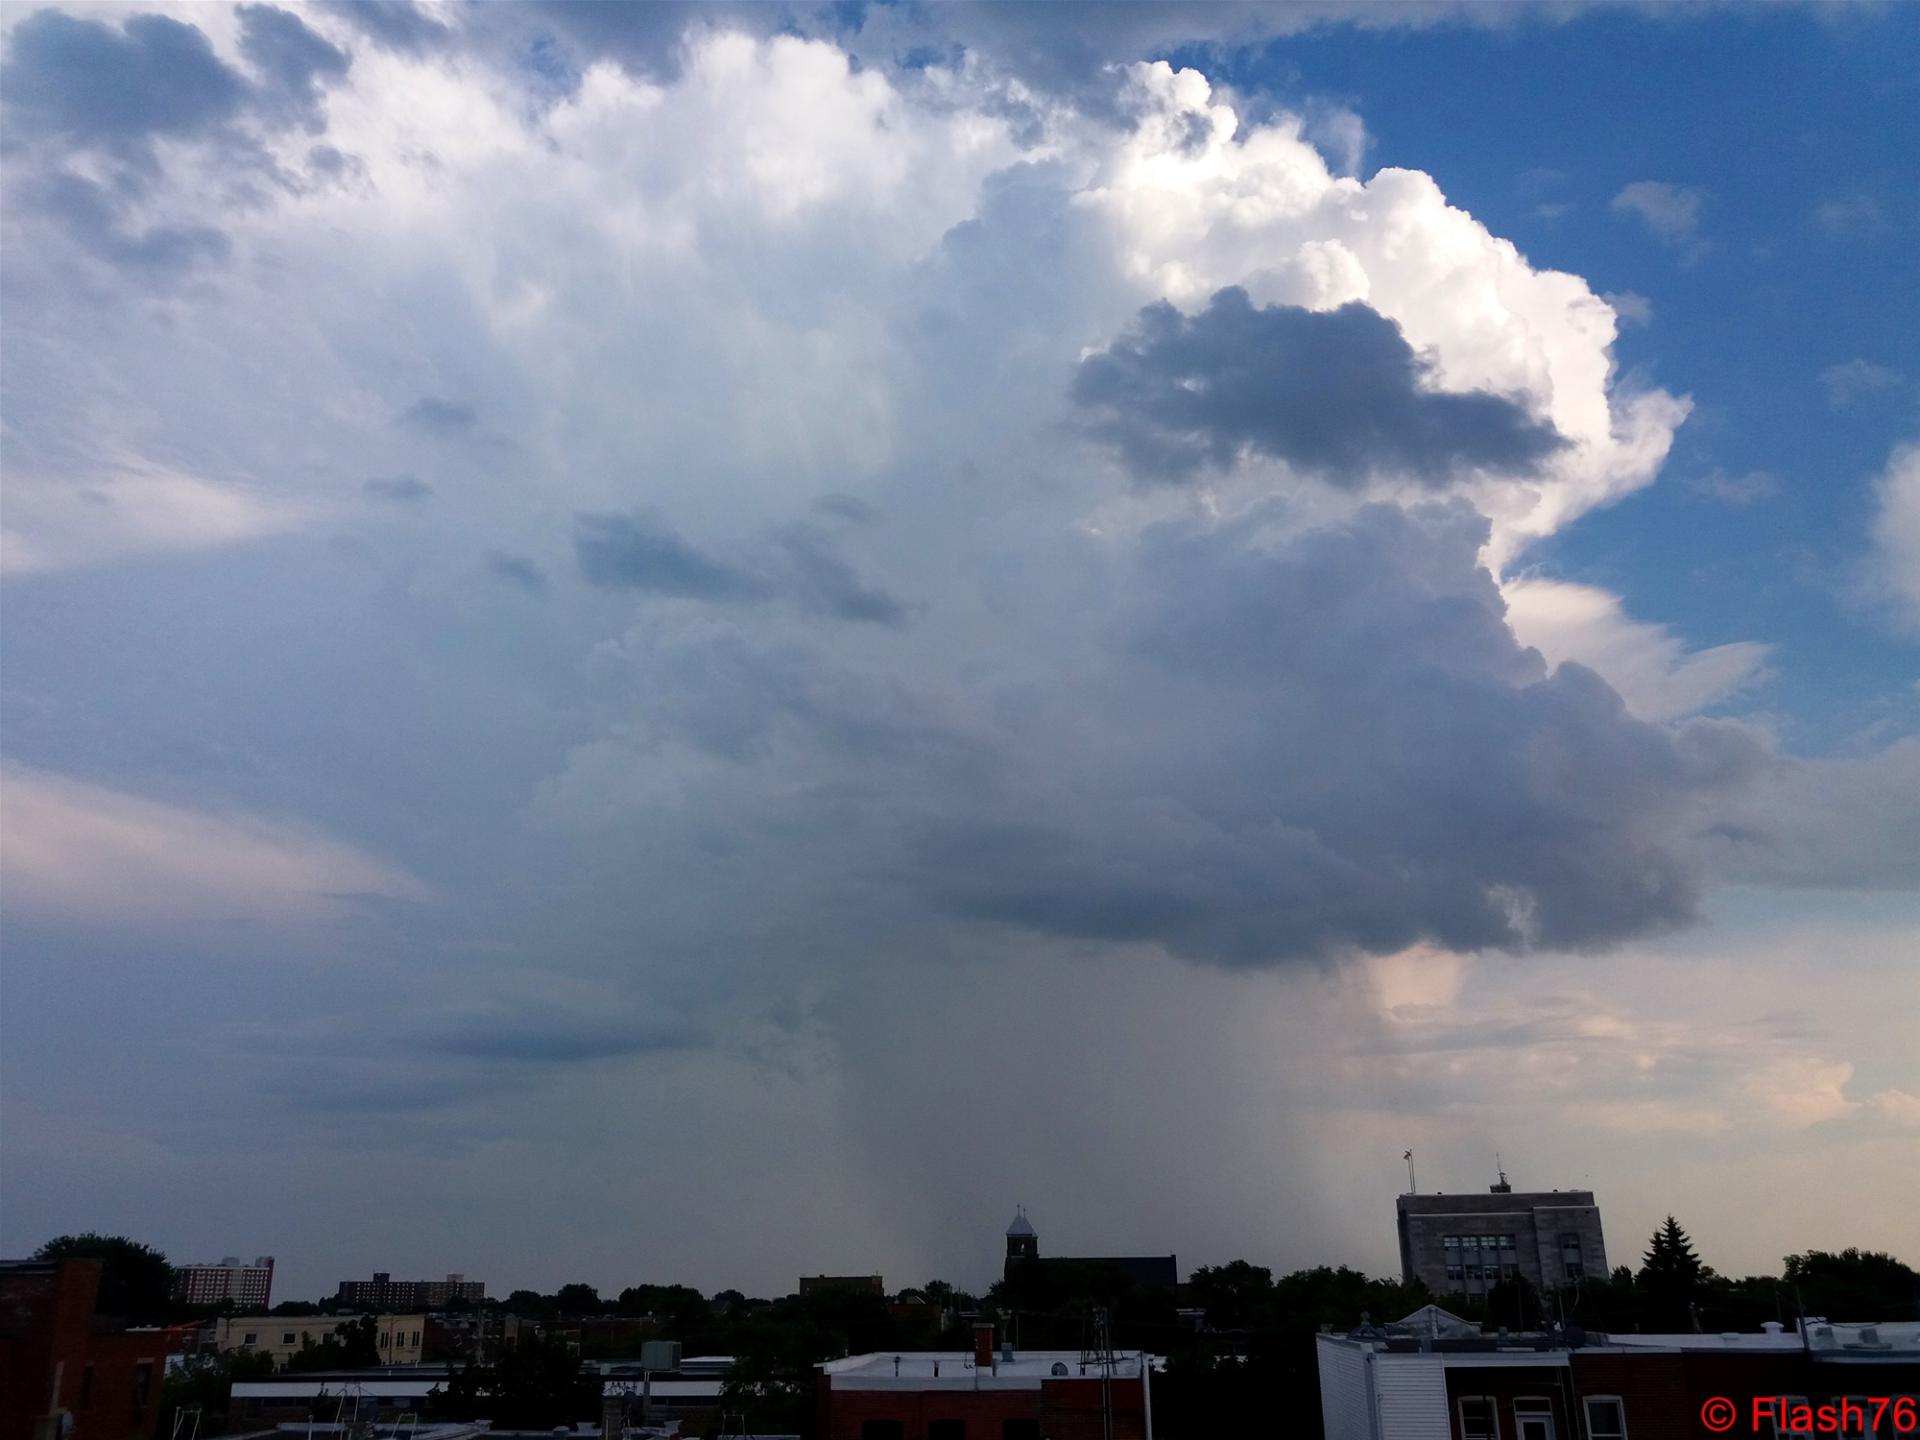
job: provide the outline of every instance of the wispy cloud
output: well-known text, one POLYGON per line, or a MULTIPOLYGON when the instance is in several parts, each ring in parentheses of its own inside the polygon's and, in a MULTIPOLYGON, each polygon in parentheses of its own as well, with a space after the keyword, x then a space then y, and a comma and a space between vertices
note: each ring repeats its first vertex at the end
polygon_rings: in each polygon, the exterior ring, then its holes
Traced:
POLYGON ((431 897, 427 886, 403 869, 297 823, 221 808, 200 809, 159 801, 10 762, 0 775, 0 867, 6 874, 9 909, 88 927, 145 926, 207 920, 308 921, 340 915, 362 897, 421 902, 431 897))

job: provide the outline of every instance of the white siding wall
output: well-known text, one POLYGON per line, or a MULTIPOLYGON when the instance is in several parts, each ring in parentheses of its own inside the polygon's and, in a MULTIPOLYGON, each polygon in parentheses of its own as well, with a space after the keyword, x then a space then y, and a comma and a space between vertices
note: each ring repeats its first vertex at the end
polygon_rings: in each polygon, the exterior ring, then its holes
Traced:
POLYGON ((1377 1440, 1372 1434, 1367 1393, 1368 1381, 1364 1350, 1342 1339, 1324 1336, 1317 1340, 1317 1357, 1325 1440, 1377 1440))
POLYGON ((1441 1354, 1379 1354, 1374 1357, 1373 1371, 1380 1426, 1379 1440, 1449 1440, 1450 1432, 1445 1371, 1441 1354))

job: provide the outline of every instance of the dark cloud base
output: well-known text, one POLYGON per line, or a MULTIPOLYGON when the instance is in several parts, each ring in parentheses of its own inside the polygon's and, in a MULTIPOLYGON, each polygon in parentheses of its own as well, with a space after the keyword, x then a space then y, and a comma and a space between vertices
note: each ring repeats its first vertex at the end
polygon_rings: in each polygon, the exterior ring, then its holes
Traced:
POLYGON ((1565 443, 1551 426, 1534 420, 1518 402, 1485 392, 1453 393, 1428 389, 1429 370, 1392 321, 1357 301, 1325 313, 1281 305, 1255 308, 1242 288, 1218 291, 1204 312, 1189 318, 1164 301, 1144 308, 1132 328, 1105 351, 1082 361, 1072 391, 1094 434, 1114 445, 1137 478, 1150 482, 1182 481, 1207 464, 1226 469, 1247 453, 1281 461, 1342 488, 1355 490, 1379 474, 1410 476, 1438 488, 1469 468, 1527 475, 1565 443))

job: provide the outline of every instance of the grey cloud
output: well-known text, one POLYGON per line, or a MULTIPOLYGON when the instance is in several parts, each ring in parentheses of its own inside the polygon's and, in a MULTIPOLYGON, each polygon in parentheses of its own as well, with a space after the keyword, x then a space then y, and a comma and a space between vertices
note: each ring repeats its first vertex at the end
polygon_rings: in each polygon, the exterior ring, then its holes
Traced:
POLYGON ((291 12, 266 4, 241 4, 237 10, 241 26, 241 51, 265 78, 260 101, 286 123, 297 124, 315 134, 324 127, 320 106, 323 81, 344 77, 350 66, 350 57, 315 33, 291 12))
POLYGON ((818 528, 801 523, 775 533, 772 551, 726 559, 701 551, 673 530, 657 512, 641 511, 625 514, 582 514, 576 517, 575 550, 582 573, 595 586, 713 602, 788 602, 803 611, 839 620, 897 626, 904 622, 908 607, 898 598, 861 580, 818 528))
POLYGON ((1009 737, 1003 753, 1036 750, 1037 760, 1012 762, 976 809, 916 823, 909 846, 931 895, 954 912, 1068 937, 1156 942, 1192 958, 1245 966, 1359 950, 1390 952, 1424 940, 1457 949, 1605 946, 1694 919, 1704 876, 1691 847, 1696 811, 1747 786, 1766 763, 1762 745, 1740 726, 1702 720, 1673 731, 1636 720, 1595 674, 1571 663, 1551 672, 1506 629, 1498 589, 1476 559, 1486 524, 1468 510, 1370 507, 1346 524, 1274 540, 1253 523, 1159 534, 1142 560, 1142 607, 1120 638, 1135 660, 1105 685, 1076 687, 1087 732, 1071 753, 1036 737, 1009 737))
POLYGON ((489 572, 500 579, 516 585, 530 594, 544 594, 548 587, 548 578, 544 570, 530 558, 497 550, 487 553, 486 564, 489 572))
POLYGON ((73 241, 101 260, 160 279, 176 276, 204 260, 221 260, 231 248, 224 233, 204 225, 153 225, 141 230, 128 222, 126 207, 100 184, 70 173, 59 172, 29 183, 24 194, 31 206, 61 223, 73 241))
POLYGON ((196 27, 159 15, 133 14, 118 28, 101 21, 78 19, 55 10, 43 10, 22 21, 10 33, 6 59, 0 66, 0 89, 13 124, 35 133, 59 135, 83 144, 142 145, 153 135, 183 138, 207 135, 236 118, 249 98, 245 80, 216 56, 206 36, 196 27))
POLYGON ((1391 320, 1356 302, 1326 313, 1285 306, 1255 307, 1237 286, 1216 293, 1206 310, 1189 319, 1165 301, 1145 308, 1127 334, 1081 363, 1071 391, 1095 435, 1115 445, 1138 479, 1159 482, 1181 481, 1207 463, 1225 468, 1247 453, 1279 459, 1342 488, 1357 488, 1379 473, 1405 474, 1439 487, 1469 467, 1527 474, 1565 443, 1550 425, 1534 420, 1517 401, 1485 392, 1440 392, 1425 388, 1428 369, 1391 320))
POLYGON ((345 73, 349 59, 287 11, 256 4, 240 8, 242 51, 263 77, 258 85, 220 59, 200 28, 165 16, 136 13, 117 25, 43 9, 10 31, 0 81, 10 141, 42 141, 46 151, 31 163, 40 172, 20 185, 29 209, 59 224, 88 253, 146 281, 170 278, 200 262, 223 259, 231 248, 221 231, 204 223, 144 223, 136 208, 163 179, 154 140, 197 143, 216 152, 230 181, 229 199, 257 204, 265 192, 259 181, 285 188, 297 183, 279 168, 256 132, 299 125, 316 134, 322 127, 319 106, 322 85, 345 73), (116 162, 107 186, 80 177, 70 158, 73 151, 92 151, 116 162))
POLYGON ((576 517, 575 550, 583 576, 596 586, 704 600, 765 599, 770 589, 760 578, 702 553, 672 530, 656 512, 637 512, 629 514, 582 514, 576 517))
POLYGON ((791 568, 791 590, 803 608, 843 620, 898 626, 906 619, 906 605, 895 596, 862 582, 848 564, 833 552, 826 537, 810 527, 792 526, 779 539, 791 568))
POLYGON ((856 496, 840 493, 819 496, 813 503, 814 510, 825 515, 856 523, 864 523, 874 518, 878 512, 870 503, 856 496))
POLYGON ((503 1008, 457 1016, 423 1031, 418 1040, 427 1050, 464 1059, 560 1065, 686 1049, 702 1043, 699 1032, 685 1020, 674 1015, 629 1013, 581 1013, 555 1007, 503 1008))
POLYGON ((378 500, 401 503, 416 503, 431 498, 435 488, 429 483, 410 475, 397 475, 389 477, 373 477, 365 481, 362 488, 364 493, 378 500))
POLYGON ((398 416, 401 423, 443 437, 453 437, 471 432, 476 424, 476 414, 471 406, 463 402, 430 396, 419 399, 398 416))
POLYGON ((411 0, 321 0, 321 8, 347 19, 371 40, 390 49, 412 54, 444 44, 451 39, 451 31, 411 0))

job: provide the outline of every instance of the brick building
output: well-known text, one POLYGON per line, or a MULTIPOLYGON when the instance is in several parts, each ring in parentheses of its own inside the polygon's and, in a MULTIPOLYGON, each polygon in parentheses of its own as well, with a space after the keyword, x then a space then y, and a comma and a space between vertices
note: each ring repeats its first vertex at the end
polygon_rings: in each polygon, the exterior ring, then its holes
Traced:
POLYGON ((1442 1328, 1403 1324, 1316 1337, 1325 1440, 1628 1440, 1701 1440, 1703 1407, 1716 1398, 1731 1403, 1732 1425, 1719 1433, 1762 1440, 1891 1440, 1916 1433, 1893 1412, 1865 1413, 1859 1426, 1811 1423, 1798 1429, 1775 1420, 1785 1407, 1838 1405, 1849 1397, 1920 1395, 1920 1325, 1844 1326, 1809 1320, 1805 1336, 1774 1324, 1755 1334, 1485 1336, 1456 1321, 1442 1328))
POLYGON ((0 1262, 0 1440, 152 1440, 158 1419, 166 1364, 175 1332, 150 1328, 130 1328, 95 1313, 102 1266, 98 1260, 74 1259, 52 1262, 0 1262))
POLYGON ((1502 1280, 1523 1277, 1538 1290, 1549 1291, 1586 1278, 1602 1278, 1609 1274, 1600 1214, 1592 1191, 1514 1192, 1503 1176, 1487 1193, 1402 1194, 1396 1201, 1403 1283, 1423 1282, 1433 1293, 1483 1296, 1502 1280))
POLYGON ((1138 1351, 1114 1352, 1111 1368, 1085 1360, 1081 1351, 994 1351, 992 1326, 977 1326, 975 1351, 856 1355, 819 1365, 816 1440, 1104 1440, 1152 1440, 1151 1359, 1138 1351))
POLYGON ((197 1264, 174 1267, 172 1297, 187 1304, 210 1305, 231 1302, 242 1309, 260 1311, 270 1309, 274 1256, 260 1256, 250 1265, 243 1265, 238 1257, 226 1257, 217 1263, 197 1264))

